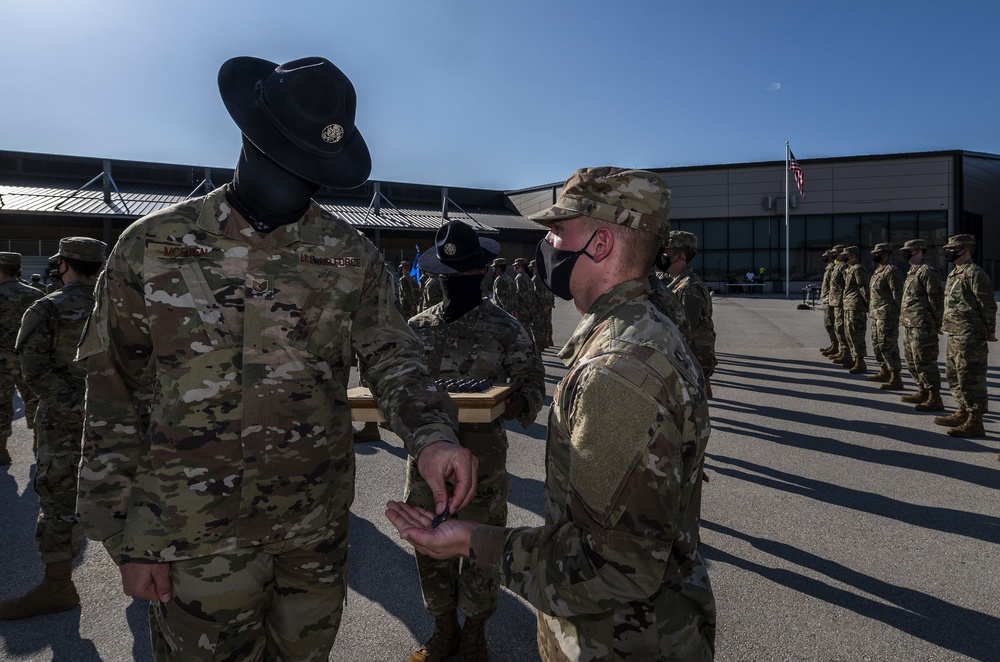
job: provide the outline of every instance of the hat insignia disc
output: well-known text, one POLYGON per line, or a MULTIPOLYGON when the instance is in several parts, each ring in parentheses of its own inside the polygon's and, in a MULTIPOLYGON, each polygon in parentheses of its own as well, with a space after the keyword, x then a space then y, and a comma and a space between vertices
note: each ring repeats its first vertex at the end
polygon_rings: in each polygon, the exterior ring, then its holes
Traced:
POLYGON ((332 144, 339 142, 343 138, 344 132, 343 127, 337 124, 330 124, 323 129, 321 136, 324 142, 332 144))
POLYGON ((443 247, 444 253, 449 256, 454 256, 457 252, 457 248, 455 244, 451 243, 446 243, 443 247))

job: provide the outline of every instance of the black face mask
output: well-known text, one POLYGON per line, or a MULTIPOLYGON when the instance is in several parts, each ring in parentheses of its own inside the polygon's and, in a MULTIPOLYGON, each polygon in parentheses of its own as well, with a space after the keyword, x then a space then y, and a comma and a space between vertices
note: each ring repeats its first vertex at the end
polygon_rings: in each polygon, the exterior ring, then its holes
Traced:
POLYGON ((240 159, 235 172, 233 182, 229 185, 226 196, 229 203, 260 233, 267 233, 278 227, 295 222, 305 213, 311 198, 320 187, 297 176, 281 167, 244 138, 240 159))
POLYGON ((458 319, 468 312, 481 304, 482 300, 482 292, 481 287, 485 274, 475 274, 460 276, 442 276, 441 281, 443 293, 443 308, 442 313, 445 320, 450 323, 458 319))
POLYGON ((592 260, 595 258, 585 251, 596 234, 596 230, 583 248, 577 251, 572 251, 557 249, 543 239, 539 243, 536 249, 536 265, 540 279, 556 296, 570 301, 573 297, 570 291, 570 280, 575 263, 581 255, 585 255, 592 260))
POLYGON ((962 253, 963 249, 946 249, 944 252, 945 257, 948 262, 955 262, 959 258, 962 253))
POLYGON ((881 253, 872 253, 871 256, 874 263, 880 265, 884 263, 884 259, 887 254, 881 253))

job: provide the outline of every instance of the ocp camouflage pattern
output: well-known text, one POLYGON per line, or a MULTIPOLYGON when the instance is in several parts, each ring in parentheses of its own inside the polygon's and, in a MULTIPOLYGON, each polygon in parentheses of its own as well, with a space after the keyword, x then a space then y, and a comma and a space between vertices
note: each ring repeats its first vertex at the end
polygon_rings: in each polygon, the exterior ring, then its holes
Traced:
POLYGON ((669 286, 682 303, 690 329, 687 337, 692 350, 707 378, 712 375, 717 364, 715 349, 716 333, 714 327, 712 301, 708 288, 691 267, 687 267, 672 280, 669 286))
POLYGON ((89 537, 102 541, 116 560, 176 561, 305 535, 346 515, 353 500, 355 464, 347 383, 356 352, 368 369, 365 375, 380 407, 412 455, 439 438, 455 442, 454 404, 427 378, 417 339, 401 317, 392 281, 376 248, 349 224, 312 204, 298 221, 260 236, 228 205, 224 187, 136 221, 120 238, 97 285, 97 303, 77 356, 89 362, 85 444, 80 476, 79 514, 89 537))
POLYGON ((546 460, 546 515, 543 527, 507 529, 481 526, 474 531, 470 548, 476 565, 496 574, 502 583, 537 607, 539 649, 542 660, 711 660, 714 651, 715 605, 706 567, 698 551, 703 461, 710 428, 704 375, 676 327, 649 302, 646 278, 621 283, 599 297, 559 355, 570 369, 555 392, 550 411, 546 460))

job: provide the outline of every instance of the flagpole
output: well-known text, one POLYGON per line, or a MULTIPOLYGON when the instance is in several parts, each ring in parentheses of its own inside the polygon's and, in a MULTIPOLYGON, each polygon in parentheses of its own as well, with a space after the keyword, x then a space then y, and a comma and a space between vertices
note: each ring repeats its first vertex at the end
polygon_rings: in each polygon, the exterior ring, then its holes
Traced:
POLYGON ((785 239, 786 249, 785 272, 785 285, 786 299, 790 299, 790 257, 789 234, 789 187, 788 183, 789 161, 789 154, 790 150, 788 141, 785 142, 786 151, 784 177, 785 183, 785 239))

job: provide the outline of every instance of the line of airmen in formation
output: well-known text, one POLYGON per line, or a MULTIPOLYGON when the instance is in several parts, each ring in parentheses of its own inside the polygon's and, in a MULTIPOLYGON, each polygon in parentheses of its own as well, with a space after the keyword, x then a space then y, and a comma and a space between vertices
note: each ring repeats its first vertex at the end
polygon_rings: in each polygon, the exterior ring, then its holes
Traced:
POLYGON ((878 243, 870 253, 876 268, 871 277, 859 261, 858 246, 836 245, 822 255, 826 263, 820 296, 824 309, 824 323, 831 343, 819 351, 854 374, 867 373, 866 325, 870 317, 873 353, 880 372, 867 376, 868 381, 880 383, 883 390, 903 390, 902 363, 899 352, 899 329, 902 325, 904 358, 918 391, 901 397, 901 401, 915 405, 916 412, 938 412, 946 410, 941 395, 941 377, 938 363, 940 334, 948 334, 946 349, 946 379, 957 406, 955 413, 934 417, 934 423, 948 428, 948 434, 959 438, 984 436, 983 414, 988 410, 986 375, 989 342, 996 341, 996 301, 990 278, 971 260, 977 244, 972 234, 953 235, 944 247, 946 260, 955 265, 943 286, 940 274, 925 262, 927 243, 921 239, 906 240, 900 252, 910 266, 905 276, 891 261, 894 248, 888 243, 878 243))

